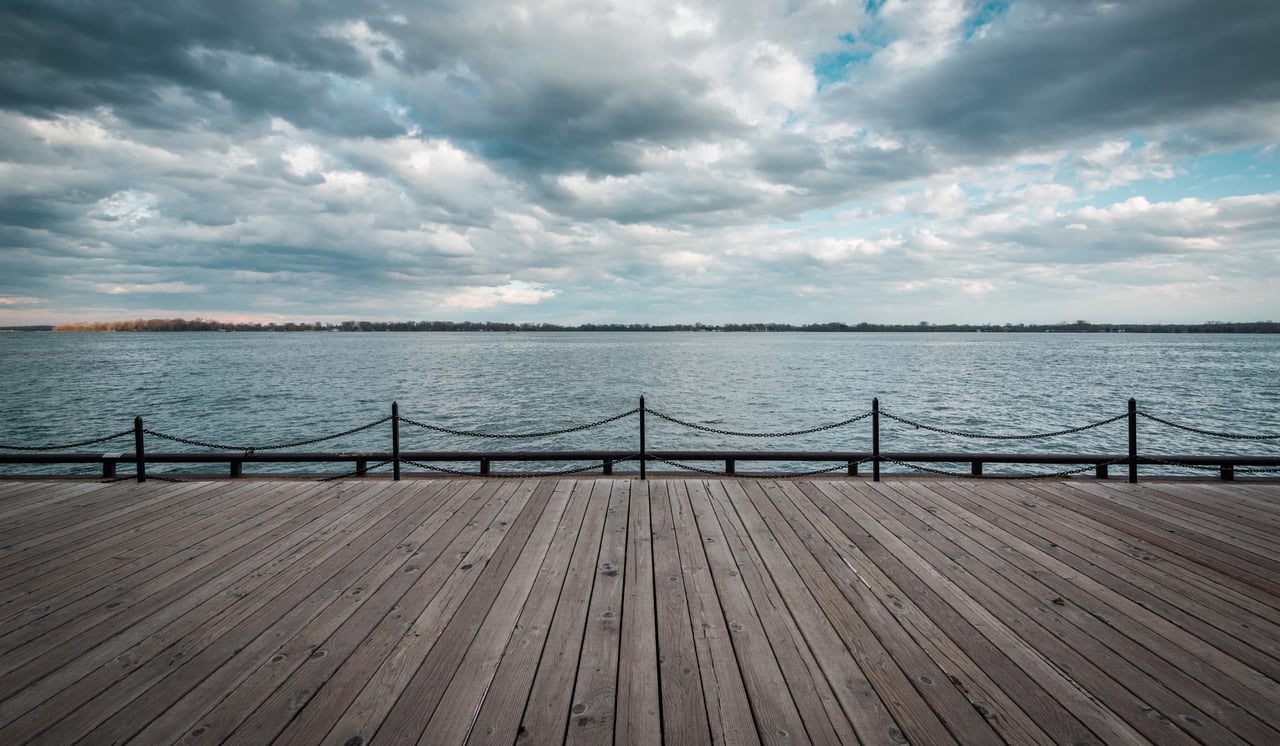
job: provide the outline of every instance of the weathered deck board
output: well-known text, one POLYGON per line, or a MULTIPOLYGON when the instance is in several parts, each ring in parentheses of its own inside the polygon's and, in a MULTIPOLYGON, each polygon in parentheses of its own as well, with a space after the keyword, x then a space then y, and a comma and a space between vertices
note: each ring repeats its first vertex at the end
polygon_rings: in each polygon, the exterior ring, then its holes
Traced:
POLYGON ((231 481, 182 484, 9 483, 0 492, 0 741, 39 743, 619 743, 1279 743, 1280 728, 1280 483, 1058 481, 600 479, 557 480, 231 481))

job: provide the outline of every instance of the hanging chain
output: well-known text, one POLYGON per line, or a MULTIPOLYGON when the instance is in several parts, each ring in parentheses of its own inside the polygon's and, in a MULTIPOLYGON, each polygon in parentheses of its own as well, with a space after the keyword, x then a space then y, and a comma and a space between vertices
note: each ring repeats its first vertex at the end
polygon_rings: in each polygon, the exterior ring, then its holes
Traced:
POLYGON ((134 430, 130 429, 106 436, 65 444, 42 446, 32 446, 26 447, 20 446, 0 445, 0 450, 42 452, 72 449, 106 442, 135 434, 134 430))
MULTIPOLYGON (((523 472, 495 473, 483 474, 434 466, 406 459, 402 459, 401 463, 411 465, 426 470, 436 472, 468 477, 503 478, 522 478, 560 476, 579 474, 603 468, 602 464, 596 463, 586 466, 553 471, 523 472)), ((609 460, 609 464, 613 465, 637 458, 638 455, 609 460)))
POLYGON ((886 412, 882 410, 880 414, 885 417, 917 428, 948 435, 966 438, 996 440, 1027 440, 1054 437, 1082 432, 1116 422, 1125 418, 1128 414, 1122 414, 1103 420, 1078 427, 1051 432, 1028 434, 1013 434, 1009 435, 973 433, 928 425, 903 417, 886 412))
POLYGON ((776 438, 796 436, 822 432, 849 425, 871 416, 872 412, 867 412, 842 421, 802 430, 783 432, 744 432, 719 429, 679 419, 651 409, 646 408, 646 412, 659 418, 688 428, 721 435, 730 436, 764 438, 776 438))
POLYGON ((392 419, 389 415, 376 421, 341 432, 311 439, 281 444, 262 446, 236 446, 209 442, 175 436, 147 429, 142 430, 146 434, 187 445, 218 450, 242 451, 248 454, 260 451, 284 449, 310 445, 351 435, 384 424, 392 419))
POLYGON ((1239 434, 1211 431, 1175 423, 1142 411, 1137 411, 1136 414, 1145 418, 1170 427, 1202 435, 1225 439, 1262 441, 1267 440, 1280 440, 1280 434, 1262 435, 1239 434))
POLYGON ((552 436, 582 431, 598 427, 638 414, 640 410, 638 407, 629 411, 594 422, 572 426, 561 429, 538 432, 522 433, 492 433, 458 430, 429 424, 403 417, 398 418, 401 422, 424 429, 456 436, 478 438, 501 439, 528 439, 552 436))
MULTIPOLYGON (((730 474, 726 471, 721 471, 699 467, 657 457, 649 457, 653 460, 680 469, 715 476, 730 476, 738 478, 759 479, 788 478, 795 478, 820 475, 839 471, 847 468, 847 463, 838 465, 832 467, 802 472, 786 472, 753 474, 749 473, 738 473, 730 474)), ((870 457, 854 462, 859 464, 871 461, 870 457)))
POLYGON ((976 475, 923 466, 890 458, 882 458, 882 461, 890 462, 915 471, 956 478, 971 479, 989 479, 1012 480, 1060 478, 1086 472, 1099 466, 1108 466, 1127 462, 1127 459, 1116 459, 1095 464, 1090 464, 1077 468, 1042 474, 1019 474, 1015 475, 999 474, 986 474, 976 475))

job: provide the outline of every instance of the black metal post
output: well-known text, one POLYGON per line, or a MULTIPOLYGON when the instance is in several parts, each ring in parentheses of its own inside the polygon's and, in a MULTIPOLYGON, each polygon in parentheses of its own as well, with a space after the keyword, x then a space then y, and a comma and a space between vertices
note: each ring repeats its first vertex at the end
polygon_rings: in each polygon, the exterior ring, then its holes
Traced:
POLYGON ((873 481, 880 482, 880 414, 878 398, 873 398, 872 409, 873 468, 873 481))
POLYGON ((640 480, 647 480, 646 471, 647 454, 646 447, 646 425, 645 418, 646 408, 644 395, 641 395, 639 406, 639 436, 640 480))
POLYGON ((392 442, 393 464, 393 481, 400 481, 401 477, 400 446, 400 440, 398 406, 398 402, 393 401, 391 418, 392 422, 392 442))
POLYGON ((1136 399, 1131 397, 1128 401, 1128 483, 1138 483, 1137 460, 1137 420, 1136 399))
POLYGON ((138 483, 146 482, 143 422, 141 416, 136 416, 134 423, 134 431, 136 462, 136 477, 138 483))

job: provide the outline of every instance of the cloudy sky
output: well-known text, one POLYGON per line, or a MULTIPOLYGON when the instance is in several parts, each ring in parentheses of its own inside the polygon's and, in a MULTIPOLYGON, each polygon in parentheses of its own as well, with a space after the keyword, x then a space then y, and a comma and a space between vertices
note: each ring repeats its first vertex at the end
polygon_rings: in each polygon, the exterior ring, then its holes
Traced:
POLYGON ((988 322, 1260 320, 1280 318, 1280 7, 1276 0, 867 0, 584 0, 509 2, 484 0, 8 0, 0 6, 0 325, 149 317, 316 321, 418 319, 582 322, 988 322))

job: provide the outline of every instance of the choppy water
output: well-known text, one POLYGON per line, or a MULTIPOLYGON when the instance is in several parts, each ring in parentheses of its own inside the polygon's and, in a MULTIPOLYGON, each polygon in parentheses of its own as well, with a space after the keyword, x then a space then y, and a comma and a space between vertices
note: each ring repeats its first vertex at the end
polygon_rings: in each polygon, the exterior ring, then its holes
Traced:
MULTIPOLYGON (((629 411, 644 394, 653 410, 725 430, 790 431, 839 421, 867 411, 876 396, 883 410, 942 427, 979 432, 1024 433, 1075 427, 1123 413, 1130 395, 1151 414, 1211 430, 1275 434, 1280 426, 1280 335, 1007 334, 441 333, 121 333, 113 334, 0 334, 0 444, 56 444, 125 430, 139 414, 150 429, 196 439, 259 446, 314 437, 380 419, 397 400, 403 417, 462 430, 517 432, 561 428, 629 411)), ((1125 452, 1127 435, 1123 422, 1050 441, 996 442, 956 439, 886 421, 881 424, 884 450, 1125 452)), ((787 440, 744 439, 678 428, 650 416, 649 448, 870 449, 870 421, 787 440)), ((404 449, 634 449, 638 429, 634 416, 611 426, 532 441, 470 440, 405 427, 404 449)), ((1277 453, 1277 442, 1218 441, 1141 422, 1143 453, 1277 453)), ((306 450, 389 449, 389 425, 306 450)), ((113 450, 132 450, 131 442, 119 440, 113 450)))

